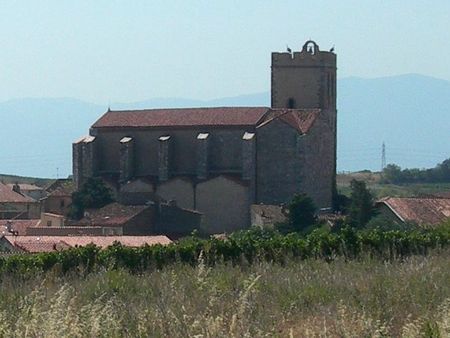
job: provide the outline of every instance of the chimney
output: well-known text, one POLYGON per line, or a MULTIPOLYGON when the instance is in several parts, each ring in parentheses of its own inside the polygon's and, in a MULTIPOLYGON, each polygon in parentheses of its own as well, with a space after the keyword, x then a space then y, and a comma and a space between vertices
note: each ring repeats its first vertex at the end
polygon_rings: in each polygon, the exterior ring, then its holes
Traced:
POLYGON ((12 230, 12 223, 9 219, 6 223, 6 228, 7 232, 10 232, 11 234, 12 230))
POLYGON ((13 185, 12 190, 15 192, 21 194, 21 191, 20 186, 17 182, 13 185))

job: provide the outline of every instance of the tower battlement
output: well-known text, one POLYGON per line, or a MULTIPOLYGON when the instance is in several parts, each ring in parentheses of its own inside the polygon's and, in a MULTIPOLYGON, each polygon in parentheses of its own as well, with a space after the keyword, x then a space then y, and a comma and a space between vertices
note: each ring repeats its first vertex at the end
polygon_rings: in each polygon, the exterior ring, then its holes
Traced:
POLYGON ((318 45, 314 41, 310 40, 305 42, 300 52, 272 52, 272 108, 311 108, 336 109, 336 55, 331 48, 331 51, 321 51, 318 45))
POLYGON ((272 52, 272 66, 300 66, 298 67, 305 66, 307 67, 316 65, 319 66, 336 68, 336 54, 332 51, 321 51, 318 45, 313 41, 307 41, 303 46, 301 51, 294 51, 293 53, 287 52, 272 52))

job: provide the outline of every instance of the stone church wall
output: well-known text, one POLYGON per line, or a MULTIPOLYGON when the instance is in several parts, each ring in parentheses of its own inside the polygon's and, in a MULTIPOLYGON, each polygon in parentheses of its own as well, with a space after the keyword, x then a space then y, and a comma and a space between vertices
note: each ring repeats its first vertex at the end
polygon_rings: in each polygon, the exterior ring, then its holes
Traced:
POLYGON ((301 189, 301 174, 302 169, 301 155, 299 152, 299 142, 301 142, 301 135, 293 128, 280 120, 276 120, 257 129, 257 186, 256 191, 257 199, 257 203, 272 204, 286 203, 291 199, 293 195, 301 189))
POLYGON ((120 140, 126 136, 133 138, 134 147, 134 176, 158 176, 158 157, 159 137, 169 135, 168 173, 170 177, 182 175, 197 175, 197 155, 200 141, 196 139, 199 133, 209 133, 207 156, 208 163, 207 170, 213 172, 222 172, 235 173, 242 170, 242 137, 247 130, 240 128, 228 128, 205 130, 205 129, 139 130, 104 131, 99 129, 90 131, 96 136, 96 145, 98 157, 98 173, 120 173, 120 140))
POLYGON ((317 207, 322 208, 332 207, 332 196, 333 192, 332 188, 334 183, 335 175, 335 152, 334 119, 335 113, 332 112, 322 111, 307 135, 302 138, 301 149, 302 157, 304 162, 303 169, 301 173, 302 181, 302 191, 306 192, 314 201, 317 207))
POLYGON ((335 138, 334 134, 335 126, 335 114, 331 111, 322 111, 309 131, 306 135, 299 134, 295 129, 280 121, 274 121, 258 129, 257 156, 257 203, 272 204, 288 203, 295 193, 303 192, 312 198, 318 208, 332 207, 332 188, 335 176, 335 138))
POLYGON ((248 187, 240 182, 231 178, 224 176, 220 176, 198 184, 196 188, 196 210, 204 214, 204 221, 205 225, 203 231, 210 234, 227 232, 227 233, 248 227, 250 220, 250 204, 248 198, 249 194, 248 187))
POLYGON ((182 208, 194 210, 194 187, 192 181, 181 177, 177 177, 161 183, 157 186, 156 194, 167 201, 175 200, 177 206, 182 208))
POLYGON ((210 132, 211 138, 209 148, 208 157, 210 162, 209 167, 213 172, 221 172, 225 171, 232 172, 239 172, 242 168, 242 138, 246 130, 242 129, 236 130, 218 129, 210 132))

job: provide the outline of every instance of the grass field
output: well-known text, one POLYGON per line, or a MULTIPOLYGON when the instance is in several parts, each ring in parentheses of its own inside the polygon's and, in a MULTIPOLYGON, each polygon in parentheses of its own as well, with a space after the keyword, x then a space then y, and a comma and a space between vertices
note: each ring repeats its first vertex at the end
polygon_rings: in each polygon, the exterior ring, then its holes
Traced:
POLYGON ((337 187, 339 192, 348 196, 350 196, 351 191, 350 186, 350 181, 353 179, 364 181, 366 182, 367 186, 376 198, 380 198, 388 196, 399 197, 414 197, 445 192, 446 193, 450 193, 450 183, 428 183, 406 184, 401 185, 389 184, 381 184, 380 181, 381 178, 380 173, 366 172, 354 172, 356 173, 340 174, 337 175, 337 187))
POLYGON ((5 278, 0 282, 0 337, 265 337, 450 337, 450 250, 423 256, 414 256, 402 261, 385 262, 367 258, 351 261, 338 259, 330 263, 320 260, 290 261, 284 266, 269 263, 235 266, 220 264, 212 269, 207 267, 200 261, 199 266, 177 265, 158 271, 135 275, 121 270, 101 271, 82 277, 78 275, 59 277, 59 273, 50 273, 28 280, 19 281, 5 278))

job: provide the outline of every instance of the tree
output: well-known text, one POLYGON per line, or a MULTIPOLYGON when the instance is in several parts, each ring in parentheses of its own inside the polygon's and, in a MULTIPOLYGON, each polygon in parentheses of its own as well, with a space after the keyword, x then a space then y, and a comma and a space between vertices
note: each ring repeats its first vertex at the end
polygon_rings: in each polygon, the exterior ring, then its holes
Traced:
POLYGON ((388 183, 402 183, 403 180, 401 167, 397 165, 393 164, 388 164, 383 170, 382 174, 383 176, 384 181, 388 183))
POLYGON ((296 194, 287 206, 287 223, 277 225, 278 230, 285 232, 298 232, 304 230, 309 227, 316 223, 316 207, 312 199, 303 193, 304 194, 296 194))
POLYGON ((374 200, 372 195, 369 190, 368 190, 364 181, 360 181, 353 179, 350 184, 351 188, 351 200, 348 214, 349 224, 355 227, 364 227, 374 214, 374 200))
POLYGON ((450 182, 450 158, 445 160, 440 164, 439 164, 436 168, 438 179, 441 182, 450 182))
POLYGON ((334 196, 333 203, 333 209, 334 211, 342 214, 346 214, 348 211, 348 210, 350 203, 350 198, 343 194, 336 193, 334 196))
POLYGON ((450 158, 440 163, 435 168, 423 169, 414 168, 401 170, 399 166, 392 164, 387 165, 383 170, 383 182, 386 183, 400 184, 405 183, 431 183, 450 182, 450 158))
POLYGON ((97 178, 89 178, 79 191, 72 193, 72 204, 69 216, 75 219, 79 219, 83 217, 85 209, 92 208, 100 208, 114 201, 113 197, 109 188, 107 188, 101 179, 97 178))

